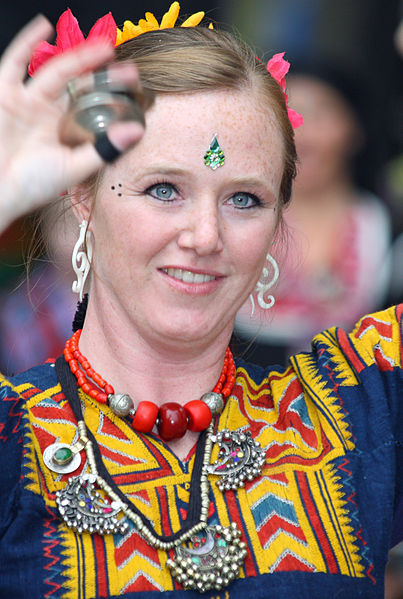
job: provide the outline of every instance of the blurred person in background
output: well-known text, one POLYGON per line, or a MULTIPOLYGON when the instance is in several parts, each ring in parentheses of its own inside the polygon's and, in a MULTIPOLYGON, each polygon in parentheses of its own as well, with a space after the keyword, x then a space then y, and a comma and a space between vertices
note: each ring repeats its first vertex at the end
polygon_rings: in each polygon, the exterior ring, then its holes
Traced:
MULTIPOLYGON (((0 371, 9 375, 22 371, 52 356, 58 355, 63 351, 65 340, 71 333, 71 314, 75 309, 76 297, 71 288, 71 282, 73 271, 71 264, 71 254, 75 241, 74 228, 70 211, 55 215, 55 206, 38 216, 38 228, 42 227, 44 238, 48 240, 47 248, 31 248, 32 258, 28 258, 28 273, 18 275, 0 291, 0 371)), ((32 229, 32 220, 28 227, 32 229)))
POLYGON ((287 88, 293 104, 304 116, 304 126, 296 130, 296 142, 299 159, 299 168, 293 191, 293 201, 285 216, 286 228, 284 232, 289 238, 287 256, 279 256, 281 274, 279 283, 273 292, 276 302, 272 310, 262 310, 256 301, 252 317, 250 304, 246 303, 237 316, 237 334, 241 341, 250 340, 257 341, 248 350, 248 358, 261 364, 269 359, 283 363, 293 351, 309 350, 311 337, 333 324, 349 328, 360 314, 381 307, 388 291, 389 279, 390 218, 384 203, 370 192, 357 186, 354 177, 354 163, 365 142, 365 132, 361 122, 357 87, 347 74, 330 65, 316 65, 290 76, 287 88))

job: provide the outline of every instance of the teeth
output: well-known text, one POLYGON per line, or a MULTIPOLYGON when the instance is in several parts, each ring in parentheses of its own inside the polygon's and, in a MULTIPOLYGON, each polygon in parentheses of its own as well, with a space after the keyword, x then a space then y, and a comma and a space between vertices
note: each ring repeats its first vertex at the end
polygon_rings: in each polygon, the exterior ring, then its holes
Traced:
POLYGON ((188 271, 184 271, 183 274, 182 278, 184 282, 189 283, 193 283, 195 278, 194 274, 192 272, 188 271))
POLYGON ((198 273, 194 273, 190 271, 186 270, 171 268, 163 269, 163 271, 173 278, 180 280, 187 283, 193 283, 198 284, 210 281, 215 280, 215 276, 206 275, 198 273))

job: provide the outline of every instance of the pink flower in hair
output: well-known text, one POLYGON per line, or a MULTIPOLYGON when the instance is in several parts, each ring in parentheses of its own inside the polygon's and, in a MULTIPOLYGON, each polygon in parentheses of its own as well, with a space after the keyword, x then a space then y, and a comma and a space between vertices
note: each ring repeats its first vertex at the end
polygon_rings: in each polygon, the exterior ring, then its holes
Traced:
MULTIPOLYGON (((56 26, 57 37, 55 45, 51 45, 46 41, 42 41, 37 47, 34 52, 29 65, 28 72, 31 77, 38 68, 39 68, 51 58, 69 49, 77 46, 86 41, 77 21, 69 8, 60 17, 56 26)), ((110 12, 97 21, 90 31, 87 37, 87 41, 102 38, 114 45, 116 40, 117 30, 117 25, 111 13, 110 12)))
POLYGON ((285 92, 286 86, 286 82, 285 77, 288 72, 290 67, 290 63, 284 59, 285 52, 274 55, 268 62, 266 67, 271 76, 273 77, 280 86, 284 94, 288 116, 292 126, 295 129, 304 123, 303 116, 292 109, 288 106, 288 97, 285 92))

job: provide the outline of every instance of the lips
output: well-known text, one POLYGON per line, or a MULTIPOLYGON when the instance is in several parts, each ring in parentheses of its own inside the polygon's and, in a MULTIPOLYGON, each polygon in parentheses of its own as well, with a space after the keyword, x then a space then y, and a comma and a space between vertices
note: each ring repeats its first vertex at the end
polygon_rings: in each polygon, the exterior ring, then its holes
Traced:
POLYGON ((188 270, 177 268, 162 268, 161 270, 165 273, 174 278, 180 281, 187 283, 196 284, 200 284, 216 280, 216 276, 200 273, 196 273, 188 270))

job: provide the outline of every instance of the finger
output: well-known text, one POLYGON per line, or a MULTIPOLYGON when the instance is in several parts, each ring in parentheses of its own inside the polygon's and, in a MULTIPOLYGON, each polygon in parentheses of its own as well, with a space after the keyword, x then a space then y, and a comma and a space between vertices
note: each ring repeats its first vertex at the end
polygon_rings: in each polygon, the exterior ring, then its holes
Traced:
POLYGON ((51 23, 42 15, 38 15, 25 26, 15 37, 5 51, 0 62, 0 79, 5 82, 21 82, 25 78, 28 64, 31 56, 37 45, 43 40, 51 36, 53 29, 51 23))
POLYGON ((105 164, 95 149, 93 143, 86 143, 72 150, 69 168, 69 179, 65 181, 65 188, 81 183, 98 170, 105 164))
POLYGON ((141 123, 136 121, 127 121, 123 122, 116 122, 110 125, 107 132, 109 138, 111 142, 120 152, 124 152, 129 148, 140 141, 144 134, 145 130, 141 123))
MULTIPOLYGON (((105 162, 98 153, 93 144, 87 143, 72 150, 71 155, 71 161, 69 167, 69 172, 73 173, 66 183, 66 187, 80 183, 97 170, 104 166, 105 162)), ((127 122, 123 123, 115 123, 108 128, 108 137, 113 146, 121 153, 125 152, 140 140, 144 134, 144 129, 140 123, 134 122, 127 122)))
POLYGON ((107 133, 101 133, 96 136, 95 148, 98 153, 105 162, 113 162, 125 151, 140 140, 144 133, 144 127, 138 122, 121 122, 119 123, 115 123, 109 126, 107 133))
POLYGON ((103 40, 97 40, 83 43, 75 48, 67 51, 60 55, 53 58, 36 72, 35 77, 28 82, 29 89, 49 100, 53 100, 57 99, 65 87, 68 81, 85 73, 98 68, 110 60, 111 60, 114 54, 114 48, 110 44, 103 40))
POLYGON ((67 82, 67 89, 70 99, 74 101, 80 96, 93 91, 100 91, 96 88, 102 88, 103 91, 112 93, 115 91, 122 92, 122 85, 126 87, 128 91, 132 91, 133 95, 138 94, 141 90, 141 86, 139 82, 139 75, 138 68, 133 63, 113 62, 108 64, 105 68, 95 70, 97 71, 88 72, 67 82))
POLYGON ((131 84, 134 82, 139 83, 139 72, 137 67, 134 63, 124 62, 115 62, 111 64, 106 69, 109 81, 112 83, 116 82, 121 83, 131 84))

